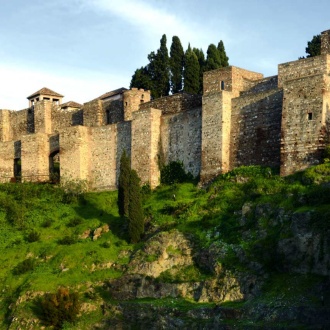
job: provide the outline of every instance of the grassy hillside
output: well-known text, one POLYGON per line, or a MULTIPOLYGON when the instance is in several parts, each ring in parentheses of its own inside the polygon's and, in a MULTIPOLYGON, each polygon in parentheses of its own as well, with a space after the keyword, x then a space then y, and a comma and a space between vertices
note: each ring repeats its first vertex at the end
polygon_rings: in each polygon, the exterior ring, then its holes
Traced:
MULTIPOLYGON (((68 287, 79 293, 84 310, 76 325, 71 325, 66 328, 88 329, 109 315, 99 306, 116 304, 104 288, 104 282, 121 277, 127 270, 127 266, 136 253, 144 248, 145 242, 158 233, 176 230, 185 235, 192 243, 195 256, 195 264, 175 271, 165 271, 159 276, 158 281, 169 283, 200 282, 215 275, 198 258, 202 251, 221 250, 216 259, 217 263, 234 273, 257 272, 256 262, 268 276, 258 297, 249 300, 268 305, 279 300, 279 289, 283 301, 294 305, 298 299, 305 299, 308 305, 314 300, 305 293, 311 286, 324 281, 324 276, 318 274, 308 276, 299 274, 287 276, 287 266, 274 255, 278 241, 292 237, 290 214, 311 212, 312 230, 323 235, 330 231, 330 164, 326 163, 282 179, 273 169, 257 167, 242 167, 219 177, 207 189, 200 189, 191 183, 177 184, 159 187, 151 192, 144 186, 143 195, 146 223, 146 232, 143 242, 133 245, 128 242, 127 225, 117 214, 117 192, 83 193, 83 188, 73 184, 65 189, 49 185, 25 184, 0 184, 0 318, 3 322, 1 328, 6 329, 12 325, 13 316, 27 328, 36 329, 40 326, 37 320, 39 314, 36 295, 54 291, 60 286, 68 287), (93 233, 98 228, 102 232, 99 238, 93 240, 93 233)), ((177 299, 178 308, 189 305, 197 305, 192 301, 177 299)), ((145 262, 152 262, 157 256, 147 255, 145 262)), ((166 252, 174 255, 178 252, 173 249, 166 252)), ((168 305, 166 298, 162 303, 168 305)))

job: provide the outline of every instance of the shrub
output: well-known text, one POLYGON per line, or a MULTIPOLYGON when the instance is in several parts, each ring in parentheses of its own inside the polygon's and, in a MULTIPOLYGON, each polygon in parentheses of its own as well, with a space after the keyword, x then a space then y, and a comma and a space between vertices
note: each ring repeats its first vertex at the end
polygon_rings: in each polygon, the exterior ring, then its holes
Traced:
POLYGON ((75 321, 80 309, 80 305, 78 293, 74 292, 70 293, 69 289, 64 287, 60 287, 56 293, 47 293, 40 301, 41 308, 42 312, 41 317, 46 325, 54 326, 55 329, 61 329, 65 321, 71 323, 75 321))
POLYGON ((188 172, 187 174, 185 171, 182 162, 175 161, 171 161, 168 165, 163 166, 161 170, 161 183, 170 185, 176 183, 190 182, 194 180, 194 178, 192 174, 188 172))
POLYGON ((74 237, 68 236, 63 237, 62 239, 58 240, 58 243, 61 245, 71 245, 76 243, 76 241, 74 237))
POLYGON ((35 242, 40 240, 40 233, 34 230, 32 230, 26 237, 26 241, 30 243, 35 242))
POLYGON ((28 258, 17 264, 17 265, 13 270, 13 274, 15 275, 19 275, 24 274, 34 269, 35 265, 35 263, 34 259, 30 258, 28 258))
POLYGON ((69 223, 66 225, 69 227, 75 227, 82 223, 82 219, 78 217, 76 217, 71 219, 70 219, 69 223))
POLYGON ((83 195, 88 189, 88 182, 84 180, 67 180, 63 182, 61 182, 61 184, 63 193, 62 198, 62 202, 68 204, 76 203, 81 199, 83 195))
POLYGON ((48 219, 44 220, 44 222, 40 225, 44 228, 49 228, 51 226, 52 222, 52 220, 51 219, 48 219))
POLYGON ((105 242, 99 245, 102 247, 105 248, 110 248, 111 246, 110 242, 105 242))

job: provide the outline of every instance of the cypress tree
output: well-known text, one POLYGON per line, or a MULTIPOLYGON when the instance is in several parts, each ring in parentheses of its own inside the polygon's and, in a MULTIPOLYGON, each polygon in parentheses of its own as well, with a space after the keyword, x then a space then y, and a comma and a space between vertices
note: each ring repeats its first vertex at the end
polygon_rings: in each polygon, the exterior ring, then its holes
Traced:
POLYGON ((141 240, 141 236, 144 232, 144 218, 143 213, 141 191, 140 184, 140 180, 135 170, 130 170, 129 193, 129 202, 128 206, 129 220, 129 235, 132 243, 135 243, 141 240))
POLYGON ((129 202, 129 195, 130 173, 130 161, 127 155, 125 150, 122 154, 120 161, 120 172, 118 180, 118 202, 117 200, 119 215, 122 217, 128 217, 129 213, 129 208, 128 210, 129 202))
POLYGON ((214 44, 210 44, 207 51, 207 56, 205 68, 205 71, 208 71, 220 68, 221 66, 221 61, 219 52, 217 48, 214 44))
POLYGON ((229 64, 229 58, 227 57, 223 41, 221 39, 217 47, 220 57, 221 67, 227 67, 229 64))
POLYGON ((170 51, 170 61, 171 85, 171 90, 172 94, 180 92, 182 89, 183 72, 184 52, 182 45, 179 38, 177 36, 173 36, 170 51))
POLYGON ((193 47, 193 51, 196 55, 198 59, 199 65, 199 89, 198 93, 201 94, 203 93, 203 73, 205 70, 205 57, 204 53, 202 49, 194 48, 193 47))
POLYGON ((200 68, 199 67, 198 59, 195 53, 191 50, 190 45, 189 45, 187 50, 185 54, 184 69, 184 91, 188 93, 194 94, 198 94, 200 88, 200 84, 199 82, 200 78, 199 73, 200 68))
POLYGON ((155 99, 160 97, 169 95, 170 87, 170 82, 169 59, 168 50, 166 44, 167 41, 165 33, 160 40, 160 47, 155 55, 154 51, 150 54, 149 54, 148 58, 150 62, 149 66, 153 84, 152 95, 155 99))

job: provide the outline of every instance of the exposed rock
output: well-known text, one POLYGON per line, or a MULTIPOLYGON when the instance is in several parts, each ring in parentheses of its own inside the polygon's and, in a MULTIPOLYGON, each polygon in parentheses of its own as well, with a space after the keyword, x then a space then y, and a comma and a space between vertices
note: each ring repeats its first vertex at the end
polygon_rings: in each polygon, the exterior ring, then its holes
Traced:
POLYGON ((88 229, 84 231, 79 237, 81 239, 85 239, 89 237, 90 237, 91 231, 92 230, 88 229))
POLYGON ((171 297, 174 298, 182 297, 182 298, 194 300, 198 302, 212 302, 235 301, 242 300, 243 296, 240 290, 240 286, 235 277, 229 273, 224 273, 222 278, 216 278, 199 282, 171 283, 163 283, 154 278, 141 275, 127 275, 117 279, 109 281, 109 291, 113 299, 128 300, 146 298, 151 298, 158 299, 171 297))
POLYGON ((166 270, 176 266, 184 267, 193 264, 192 255, 192 249, 190 241, 181 233, 177 231, 170 232, 162 232, 150 238, 146 243, 144 248, 131 257, 132 259, 128 266, 129 273, 134 274, 140 274, 148 276, 157 277, 166 270))
POLYGON ((105 233, 109 232, 110 228, 109 230, 109 226, 108 224, 104 224, 104 225, 95 229, 93 233, 93 241, 97 240, 103 233, 105 233))
POLYGON ((314 231, 311 224, 311 212, 305 212, 303 213, 293 213, 292 218, 291 230, 293 236, 279 241, 277 251, 281 258, 284 270, 305 274, 312 272, 313 273, 321 275, 330 275, 330 231, 314 231))

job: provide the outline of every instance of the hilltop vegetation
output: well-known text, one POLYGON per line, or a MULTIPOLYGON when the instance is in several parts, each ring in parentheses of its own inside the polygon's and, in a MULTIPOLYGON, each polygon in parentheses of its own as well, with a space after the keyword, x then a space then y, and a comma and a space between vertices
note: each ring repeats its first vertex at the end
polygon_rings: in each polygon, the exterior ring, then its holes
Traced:
POLYGON ((199 322, 209 329, 225 324, 245 327, 252 324, 286 328, 306 325, 305 321, 294 316, 298 309, 313 310, 313 315, 323 325, 324 308, 329 308, 329 290, 330 258, 329 254, 330 210, 330 163, 326 163, 285 178, 279 177, 275 170, 256 166, 240 168, 220 176, 207 189, 201 189, 190 183, 163 185, 151 192, 147 187, 142 188, 145 219, 145 233, 140 243, 130 244, 127 222, 119 217, 117 205, 117 192, 84 193, 81 186, 72 185, 63 189, 57 186, 30 184, 1 184, 0 189, 0 279, 2 329, 39 329, 44 323, 39 301, 47 292, 54 293, 60 286, 78 294, 81 308, 76 323, 69 325, 64 322, 63 327, 69 329, 104 329, 124 323, 139 328, 156 328, 161 324, 176 324, 184 329, 199 322))

